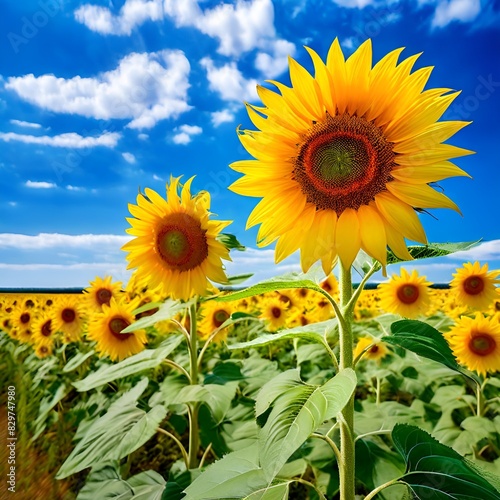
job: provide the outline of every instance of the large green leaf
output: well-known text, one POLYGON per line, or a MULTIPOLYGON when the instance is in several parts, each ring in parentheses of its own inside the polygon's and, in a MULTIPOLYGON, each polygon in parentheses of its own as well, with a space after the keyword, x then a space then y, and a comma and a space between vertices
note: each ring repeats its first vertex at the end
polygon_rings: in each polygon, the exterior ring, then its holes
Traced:
POLYGON ((398 480, 408 486, 417 499, 439 499, 470 500, 474 499, 489 500, 496 500, 500 499, 500 493, 485 479, 469 466, 462 456, 450 448, 438 442, 431 435, 419 428, 403 424, 397 424, 392 431, 392 437, 395 447, 404 458, 406 465, 406 472, 398 480))
POLYGON ((259 490, 268 486, 264 471, 258 466, 258 450, 256 444, 241 450, 230 453, 209 466, 207 468, 185 491, 186 495, 183 500, 229 499, 233 498, 243 498, 259 490))
POLYGON ((256 338, 246 342, 237 343, 228 345, 229 350, 244 349, 252 347, 266 345, 280 340, 297 338, 312 342, 316 342, 328 346, 326 339, 327 333, 333 330, 337 325, 337 318, 331 320, 279 331, 275 333, 261 335, 256 338))
MULTIPOLYGON (((292 373, 288 380, 283 379, 283 391, 274 399, 271 412, 259 436, 260 463, 264 470, 269 484, 291 456, 318 428, 324 421, 337 415, 345 406, 353 393, 356 383, 355 373, 349 369, 341 372, 321 386, 314 386, 294 381, 292 373)), ((274 391, 278 387, 271 383, 274 391)), ((267 393, 269 389, 262 388, 267 393)))
POLYGON ((119 363, 106 365, 89 375, 84 380, 73 382, 74 387, 80 392, 89 390, 100 386, 120 378, 137 374, 156 367, 161 364, 168 355, 177 348, 183 339, 182 334, 171 335, 155 349, 147 349, 125 359, 119 363))
POLYGON ((140 447, 155 434, 157 428, 166 415, 166 409, 160 405, 153 407, 148 413, 136 407, 138 399, 148 385, 148 379, 145 378, 111 405, 107 413, 93 422, 59 470, 56 477, 61 479, 99 463, 120 459, 128 455, 140 447))
POLYGON ((251 286, 243 290, 218 296, 214 299, 218 301, 229 301, 238 300, 268 292, 286 289, 303 288, 311 289, 325 295, 325 291, 317 284, 320 280, 322 274, 318 267, 314 267, 307 274, 299 273, 288 273, 284 275, 266 280, 251 286))
POLYGON ((166 484, 165 479, 158 473, 152 470, 148 470, 135 475, 127 479, 127 483, 133 488, 133 493, 132 500, 161 500, 166 484))
POLYGON ((284 482, 260 489, 247 496, 245 496, 243 500, 288 500, 289 488, 290 482, 284 482))
POLYGON ((431 326, 423 322, 415 320, 402 320, 393 323, 391 326, 391 335, 383 337, 384 342, 404 348, 415 353, 420 356, 436 361, 474 380, 475 382, 480 384, 480 380, 474 374, 467 372, 459 366, 448 344, 441 333, 431 326))
POLYGON ((110 463, 100 464, 93 466, 86 480, 85 484, 80 490, 77 496, 77 500, 96 500, 96 498, 103 499, 130 499, 133 495, 133 488, 123 480, 120 474, 118 462, 114 461, 110 463))
POLYGON ((185 311, 190 307, 194 300, 194 298, 186 302, 182 302, 168 298, 159 308, 157 312, 151 315, 144 317, 133 323, 122 331, 121 333, 128 333, 151 326, 160 321, 168 320, 185 311))

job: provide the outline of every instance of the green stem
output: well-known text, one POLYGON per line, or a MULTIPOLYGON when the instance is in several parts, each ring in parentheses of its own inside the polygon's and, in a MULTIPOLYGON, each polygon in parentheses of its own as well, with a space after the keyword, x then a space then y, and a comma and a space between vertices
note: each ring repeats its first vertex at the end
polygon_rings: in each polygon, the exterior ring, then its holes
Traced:
MULTIPOLYGON (((189 428, 188 468, 191 469, 197 468, 198 464, 198 454, 200 445, 199 438, 199 425, 198 421, 199 405, 198 401, 188 404, 189 428)), ((195 299, 189 308, 190 322, 189 349, 190 353, 190 385, 198 385, 198 363, 197 312, 197 302, 195 299)))
MULTIPOLYGON (((342 418, 340 424, 341 460, 339 464, 340 482, 340 500, 354 500, 355 496, 355 459, 354 436, 354 394, 342 411, 342 418)), ((352 314, 353 304, 351 300, 353 296, 353 290, 351 278, 351 267, 345 268, 339 260, 340 303, 341 301, 342 314, 344 321, 339 321, 340 361, 340 369, 353 368, 353 345, 352 322, 352 314)))
POLYGON ((158 427, 157 431, 166 435, 175 442, 178 446, 182 454, 182 455, 187 468, 188 465, 188 455, 183 445, 179 439, 173 434, 166 430, 162 428, 158 427))
POLYGON ((373 490, 366 496, 364 500, 370 500, 374 498, 379 492, 388 487, 394 484, 398 484, 398 479, 394 479, 392 480, 387 482, 381 485, 373 490))
POLYGON ((181 366, 175 362, 167 358, 163 360, 164 363, 178 370, 189 380, 190 380, 190 374, 181 366))
POLYGON ((484 416, 485 406, 485 402, 483 392, 483 388, 481 385, 477 384, 476 388, 477 406, 476 414, 479 418, 480 417, 484 416))
POLYGON ((380 377, 377 376, 376 379, 376 404, 377 406, 380 405, 381 399, 381 381, 380 377))

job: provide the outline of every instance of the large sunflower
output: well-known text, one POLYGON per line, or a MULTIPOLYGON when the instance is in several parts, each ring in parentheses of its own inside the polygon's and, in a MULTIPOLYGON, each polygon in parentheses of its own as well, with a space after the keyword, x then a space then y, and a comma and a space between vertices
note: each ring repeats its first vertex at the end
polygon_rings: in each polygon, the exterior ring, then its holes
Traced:
POLYGON ((500 271, 488 271, 488 263, 481 266, 479 262, 469 263, 464 264, 462 268, 457 269, 455 274, 453 274, 454 278, 451 282, 451 288, 458 301, 463 304, 479 310, 486 310, 494 301, 497 296, 496 286, 500 281, 498 278, 500 271))
POLYGON ((477 372, 485 376, 488 372, 493 373, 500 370, 500 323, 493 318, 488 318, 477 312, 474 318, 463 316, 457 320, 456 324, 445 336, 458 362, 464 365, 469 369, 477 372))
POLYGON ((378 289, 380 299, 379 304, 381 308, 388 312, 398 314, 408 318, 415 318, 424 313, 429 305, 430 301, 429 290, 430 282, 428 282, 424 276, 419 276, 416 270, 412 271, 411 275, 402 267, 400 276, 394 274, 388 282, 379 284, 378 289))
POLYGON ((442 143, 468 123, 460 121, 437 121, 459 93, 445 88, 423 90, 433 68, 426 67, 410 73, 418 55, 411 56, 398 64, 398 57, 403 49, 397 49, 385 56, 372 68, 371 40, 367 40, 346 60, 336 39, 330 49, 325 64, 312 49, 307 48, 314 64, 315 76, 311 75, 293 59, 289 58, 291 87, 272 81, 280 93, 258 86, 258 92, 264 107, 247 105, 249 116, 258 131, 244 130, 238 134, 242 144, 255 159, 234 162, 230 168, 245 174, 229 188, 242 195, 263 197, 248 219, 247 227, 261 224, 258 234, 258 246, 265 246, 277 240, 275 258, 277 263, 300 248, 302 269, 306 271, 314 262, 321 259, 324 271, 329 274, 338 254, 345 267, 351 265, 360 248, 385 265, 387 245, 400 259, 411 260, 404 238, 426 244, 426 235, 415 210, 441 207, 459 210, 454 202, 428 184, 450 177, 468 174, 447 160, 472 153, 470 151, 442 143))
POLYGON ((126 328, 135 322, 135 318, 132 311, 137 308, 138 302, 134 301, 128 303, 124 301, 117 302, 113 297, 108 305, 104 304, 102 307, 102 312, 95 314, 89 323, 87 337, 97 342, 96 350, 102 356, 108 355, 112 361, 120 360, 144 350, 147 339, 145 330, 141 329, 128 333, 120 333, 126 328))
POLYGON ((151 287, 163 286, 163 291, 174 298, 187 300, 195 294, 204 295, 210 286, 209 280, 221 283, 227 282, 221 259, 230 260, 228 249, 216 239, 220 232, 231 222, 209 220, 210 196, 205 192, 192 198, 190 190, 193 177, 185 183, 179 196, 179 178, 171 178, 170 186, 167 183, 167 196, 166 200, 153 190, 145 188, 145 196, 140 193, 137 197, 137 205, 129 204, 129 210, 135 218, 127 218, 132 227, 126 231, 136 237, 121 248, 128 251, 129 268, 138 268, 139 273, 147 277, 151 287))
POLYGON ((101 312, 103 305, 109 305, 111 298, 119 299, 122 294, 122 282, 116 282, 112 283, 112 276, 107 276, 103 279, 97 276, 94 281, 90 282, 90 286, 84 290, 84 301, 89 313, 96 312, 101 312))

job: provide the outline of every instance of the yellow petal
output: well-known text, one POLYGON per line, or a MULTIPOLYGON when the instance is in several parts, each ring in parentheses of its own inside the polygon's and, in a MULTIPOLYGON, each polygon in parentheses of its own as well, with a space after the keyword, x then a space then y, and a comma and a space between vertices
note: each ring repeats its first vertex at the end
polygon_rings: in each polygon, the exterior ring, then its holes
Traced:
POLYGON ((398 167, 392 170, 391 174, 395 179, 409 183, 413 183, 420 184, 440 181, 440 180, 455 176, 465 176, 470 177, 470 175, 449 161, 443 161, 432 165, 418 166, 398 167))
POLYGON ((338 219, 337 223, 335 239, 335 244, 337 252, 342 263, 345 268, 349 268, 351 266, 359 251, 361 246, 361 241, 358 218, 355 210, 347 207, 342 213, 338 219))
POLYGON ((315 77, 321 91, 321 95, 325 108, 331 116, 335 116, 336 112, 336 107, 334 97, 334 91, 332 78, 320 56, 312 49, 308 47, 305 47, 312 59, 315 71, 315 77))
POLYGON ((387 243, 392 252, 400 259, 405 260, 413 260, 413 258, 409 252, 406 243, 402 234, 395 229, 394 230, 393 226, 383 218, 385 227, 385 232, 387 239, 387 243))
POLYGON ((380 262, 384 266, 387 264, 387 244, 385 232, 384 223, 377 211, 374 205, 361 205, 358 210, 357 214, 359 222, 361 239, 361 244, 366 252, 380 262))
POLYGON ((409 239, 425 244, 427 243, 425 232, 417 215, 413 208, 400 200, 390 193, 384 192, 378 194, 375 198, 376 205, 379 211, 388 222, 399 232, 409 239))

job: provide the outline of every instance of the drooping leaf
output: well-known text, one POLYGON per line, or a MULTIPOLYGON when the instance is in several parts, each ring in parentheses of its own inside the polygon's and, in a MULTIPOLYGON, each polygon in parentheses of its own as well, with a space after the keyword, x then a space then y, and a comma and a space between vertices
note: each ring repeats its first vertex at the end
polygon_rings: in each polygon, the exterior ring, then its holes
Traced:
POLYGON ((306 274, 294 272, 262 281, 243 290, 218 296, 214 299, 222 302, 237 300, 261 294, 266 292, 286 289, 305 288, 324 294, 324 290, 317 284, 322 275, 318 268, 314 267, 306 274))
POLYGON ((139 329, 141 329, 149 327, 160 321, 168 320, 185 311, 190 307, 194 299, 192 299, 186 302, 182 302, 168 298, 159 308, 157 312, 151 315, 144 317, 133 323, 123 330, 121 333, 129 333, 139 329))
POLYGON ((237 275, 231 276, 229 276, 228 279, 227 285, 231 286, 236 285, 243 283, 249 279, 253 276, 253 273, 246 273, 237 275))
POLYGON ((261 430, 259 437, 260 463, 264 470, 267 479, 270 483, 291 456, 318 428, 324 421, 335 416, 342 410, 349 400, 354 390, 356 378, 354 372, 349 369, 340 372, 334 377, 321 386, 315 386, 295 382, 291 373, 289 380, 283 379, 284 385, 290 386, 275 398, 267 422, 261 430))
POLYGON ((69 360, 63 368, 63 372, 68 373, 74 370, 83 364, 84 362, 95 354, 95 350, 90 350, 89 352, 83 353, 79 352, 69 360))
POLYGON ((337 318, 325 321, 283 330, 275 333, 259 335, 258 337, 247 342, 236 343, 228 345, 229 350, 244 349, 251 347, 266 345, 284 339, 292 339, 296 338, 318 343, 328 346, 326 339, 326 334, 334 329, 337 325, 337 318))
POLYGON ((417 499, 425 499, 429 498, 463 500, 479 499, 484 500, 498 500, 500 493, 484 478, 475 470, 468 465, 464 458, 452 449, 440 443, 429 434, 420 428, 403 424, 397 424, 392 431, 392 437, 395 447, 405 460, 406 466, 406 473, 398 479, 408 486, 417 499))
POLYGON ((184 337, 179 334, 177 335, 171 335, 155 349, 147 349, 127 358, 120 362, 103 366, 98 370, 89 374, 87 377, 80 381, 73 382, 74 387, 80 392, 89 390, 100 386, 120 378, 137 374, 156 367, 161 364, 166 357, 179 346, 184 337))
POLYGON ((231 250, 236 250, 243 251, 247 248, 241 244, 238 240, 235 235, 228 233, 221 233, 215 238, 220 242, 227 248, 231 250))
POLYGON ((56 478, 61 479, 96 464, 114 460, 119 460, 128 455, 140 447, 154 435, 159 424, 165 418, 166 410, 162 405, 155 406, 147 413, 136 406, 138 399, 148 385, 148 379, 144 379, 112 404, 105 415, 95 420, 92 425, 87 427, 86 432, 58 471, 56 478))

